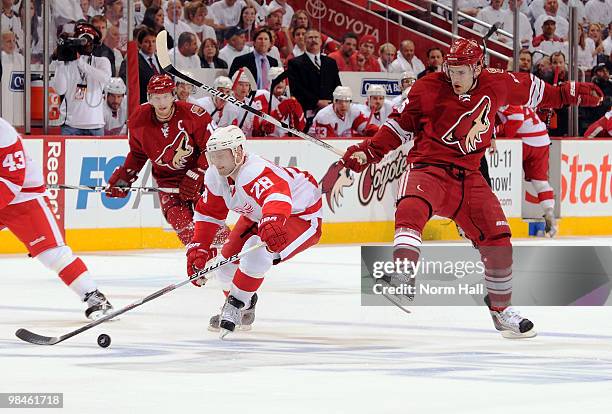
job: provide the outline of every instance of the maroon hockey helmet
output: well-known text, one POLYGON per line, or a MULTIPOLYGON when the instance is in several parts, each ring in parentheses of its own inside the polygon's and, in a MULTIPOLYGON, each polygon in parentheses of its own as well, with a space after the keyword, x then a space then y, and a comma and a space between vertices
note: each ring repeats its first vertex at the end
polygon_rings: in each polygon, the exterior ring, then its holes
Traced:
POLYGON ((100 32, 97 28, 90 24, 85 22, 80 22, 75 25, 74 36, 78 38, 84 37, 88 37, 92 40, 93 44, 97 46, 101 44, 102 37, 100 32))
POLYGON ((165 74, 160 74, 152 76, 149 81, 147 87, 147 94, 159 94, 170 93, 174 92, 176 86, 174 81, 169 75, 165 74))
POLYGON ((445 63, 449 66, 474 65, 482 64, 483 62, 484 56, 480 46, 475 40, 462 38, 454 41, 451 45, 449 53, 446 56, 445 63))

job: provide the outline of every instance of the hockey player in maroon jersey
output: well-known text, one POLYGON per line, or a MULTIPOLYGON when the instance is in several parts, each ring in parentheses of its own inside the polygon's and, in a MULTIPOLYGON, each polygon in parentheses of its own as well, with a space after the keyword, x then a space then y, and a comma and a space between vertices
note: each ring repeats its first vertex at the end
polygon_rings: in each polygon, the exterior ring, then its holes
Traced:
MULTIPOLYGON (((483 54, 479 45, 473 40, 459 39, 454 41, 446 58, 443 72, 432 73, 416 81, 397 113, 393 114, 375 136, 347 149, 343 159, 347 167, 357 172, 363 171, 368 164, 380 161, 386 153, 398 147, 414 133, 416 138, 407 159, 412 168, 400 181, 395 217, 394 255, 399 260, 406 259, 416 264, 420 253, 422 231, 426 223, 434 214, 452 219, 465 230, 467 236, 479 250, 485 267, 485 282, 488 292, 486 299, 495 327, 504 337, 519 338, 535 336, 534 325, 511 307, 512 277, 512 252, 510 228, 498 200, 478 170, 482 156, 489 146, 494 129, 494 116, 501 105, 519 105, 553 107, 572 105, 597 106, 602 99, 602 91, 590 83, 569 82, 555 88, 530 74, 505 72, 498 69, 483 69, 483 54)), ((410 283, 410 274, 392 275, 391 284, 410 283)))
POLYGON ((66 244, 61 230, 51 209, 41 170, 28 155, 16 130, 4 119, 0 118, 0 230, 7 228, 21 241, 28 250, 30 256, 39 260, 44 266, 58 274, 60 279, 77 294, 88 307, 84 314, 90 319, 96 319, 110 312, 114 309, 105 296, 98 291, 96 283, 90 275, 87 267, 81 259, 73 254, 72 250, 66 244))
POLYGON ((173 228, 184 245, 189 244, 193 235, 193 206, 199 197, 203 186, 205 170, 209 167, 204 153, 207 140, 212 130, 210 115, 200 106, 185 102, 175 101, 175 83, 167 74, 153 76, 147 86, 148 103, 143 104, 129 117, 128 126, 130 150, 123 166, 117 168, 108 181, 109 188, 106 193, 111 197, 126 197, 128 192, 118 187, 130 187, 147 160, 151 160, 153 176, 160 187, 179 187, 179 194, 159 193, 161 207, 164 217, 173 228))

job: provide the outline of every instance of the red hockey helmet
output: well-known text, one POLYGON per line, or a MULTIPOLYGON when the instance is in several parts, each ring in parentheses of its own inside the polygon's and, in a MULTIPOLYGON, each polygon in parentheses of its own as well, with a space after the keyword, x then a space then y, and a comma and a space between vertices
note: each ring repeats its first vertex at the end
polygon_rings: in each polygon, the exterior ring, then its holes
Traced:
POLYGON ((483 64, 484 56, 479 44, 474 40, 461 38, 454 41, 451 46, 449 52, 446 56, 445 63, 449 66, 474 65, 483 64))
POLYGON ((152 76, 149 81, 147 87, 147 94, 159 94, 170 93, 174 92, 175 88, 175 83, 169 75, 165 74, 160 74, 152 76))
POLYGON ((97 28, 90 24, 85 22, 80 22, 75 25, 74 36, 78 38, 85 37, 89 37, 96 46, 101 44, 102 37, 101 34, 97 28))

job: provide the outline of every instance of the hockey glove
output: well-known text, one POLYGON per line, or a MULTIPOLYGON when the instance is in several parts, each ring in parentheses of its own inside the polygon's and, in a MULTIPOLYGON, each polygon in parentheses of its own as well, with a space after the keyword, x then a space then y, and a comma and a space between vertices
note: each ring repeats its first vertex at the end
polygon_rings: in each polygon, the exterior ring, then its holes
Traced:
POLYGON ((597 106, 602 102, 604 95, 600 88, 596 85, 591 83, 569 81, 560 86, 563 104, 568 105, 575 105, 589 107, 597 106))
POLYGON ((108 181, 108 186, 105 193, 108 197, 115 198, 124 198, 128 196, 128 191, 121 188, 130 188, 132 184, 136 181, 137 177, 137 173, 133 170, 121 166, 116 168, 108 181))
MULTIPOLYGON (((201 243, 191 243, 186 246, 187 250, 186 257, 187 255, 187 276, 190 277, 198 271, 204 268, 209 260, 216 256, 216 249, 205 248, 201 243)), ((203 286, 207 280, 203 275, 201 278, 196 279, 191 282, 194 286, 199 287, 203 286)))
POLYGON ((362 149, 361 144, 349 147, 342 158, 342 161, 346 167, 353 171, 358 172, 362 172, 367 168, 368 164, 375 163, 379 161, 372 154, 370 150, 362 149))
POLYGON ((198 168, 187 171, 185 176, 182 180, 179 186, 179 196, 181 200, 186 201, 195 201, 200 197, 201 193, 204 183, 205 171, 198 168))
POLYGON ((266 243, 269 251, 278 252, 284 248, 287 242, 287 233, 283 228, 286 221, 285 217, 281 215, 268 215, 261 219, 258 226, 258 235, 262 241, 266 243))

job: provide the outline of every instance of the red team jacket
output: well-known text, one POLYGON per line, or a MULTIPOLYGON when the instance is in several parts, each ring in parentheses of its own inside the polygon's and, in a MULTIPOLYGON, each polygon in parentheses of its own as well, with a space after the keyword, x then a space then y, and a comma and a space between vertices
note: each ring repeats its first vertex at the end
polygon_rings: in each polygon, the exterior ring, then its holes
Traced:
POLYGON ((140 106, 128 121, 129 141, 130 151, 127 156, 124 166, 135 171, 140 171, 149 158, 152 162, 152 174, 160 187, 173 187, 178 185, 189 169, 198 167, 202 169, 209 168, 205 155, 206 143, 212 131, 211 126, 211 117, 204 109, 199 106, 184 102, 175 102, 176 108, 173 116, 168 123, 161 123, 156 119, 153 107, 148 103, 140 106))
POLYGON ((469 170, 477 170, 480 165, 480 160, 490 143, 495 125, 495 114, 503 104, 551 107, 558 107, 564 104, 560 89, 548 85, 532 75, 523 73, 508 73, 501 70, 486 68, 479 76, 476 87, 467 94, 458 96, 454 93, 444 74, 440 72, 428 74, 413 85, 406 99, 396 113, 392 114, 375 137, 365 140, 360 146, 376 159, 381 159, 384 154, 411 139, 411 132, 417 134, 412 148, 408 155, 408 162, 419 163, 453 165, 469 170))

